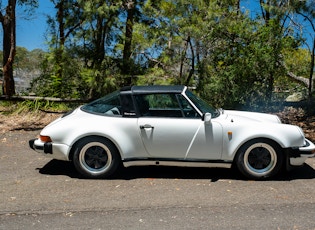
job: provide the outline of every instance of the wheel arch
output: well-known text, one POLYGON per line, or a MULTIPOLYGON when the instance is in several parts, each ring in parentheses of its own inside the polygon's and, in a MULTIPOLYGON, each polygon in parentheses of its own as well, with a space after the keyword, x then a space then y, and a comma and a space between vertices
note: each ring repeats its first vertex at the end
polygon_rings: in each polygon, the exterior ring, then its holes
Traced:
POLYGON ((258 125, 253 125, 249 127, 239 126, 233 129, 229 127, 224 132, 232 131, 232 134, 224 137, 224 144, 223 149, 222 158, 228 160, 233 160, 241 147, 245 144, 251 141, 261 139, 273 142, 278 147, 284 150, 289 148, 303 146, 305 141, 305 137, 301 131, 297 126, 282 124, 274 124, 275 126, 270 127, 265 124, 256 123, 258 125))
POLYGON ((73 158, 75 150, 77 146, 82 140, 90 138, 92 139, 96 139, 99 138, 110 142, 119 154, 120 160, 122 159, 121 153, 115 142, 114 142, 110 139, 101 135, 97 135, 93 134, 94 135, 89 135, 83 136, 77 139, 73 144, 70 150, 69 155, 69 160, 72 161, 73 161, 73 158))
POLYGON ((268 142, 273 145, 277 148, 277 150, 281 151, 281 155, 284 157, 285 157, 284 153, 284 149, 282 148, 280 143, 273 139, 266 137, 256 137, 245 141, 238 146, 235 151, 233 155, 233 165, 234 165, 238 154, 242 147, 252 142, 252 143, 257 142, 268 142))
POLYGON ((265 179, 271 177, 284 170, 286 165, 286 157, 285 152, 281 145, 274 140, 269 138, 254 138, 247 141, 240 146, 237 151, 235 155, 233 160, 232 167, 240 172, 246 177, 250 179, 258 180, 265 179), (270 154, 270 161, 265 165, 265 160, 261 159, 257 161, 252 165, 249 160, 248 155, 249 154, 248 149, 255 145, 263 148, 267 150, 270 154), (264 165, 261 169, 260 166, 256 167, 256 163, 264 165))

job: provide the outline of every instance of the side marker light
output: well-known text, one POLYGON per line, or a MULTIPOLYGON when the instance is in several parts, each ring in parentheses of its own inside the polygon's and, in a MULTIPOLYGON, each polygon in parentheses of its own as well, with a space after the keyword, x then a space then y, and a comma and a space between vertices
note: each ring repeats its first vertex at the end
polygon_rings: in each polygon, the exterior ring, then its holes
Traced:
POLYGON ((43 142, 47 143, 48 142, 52 142, 51 138, 48 136, 44 136, 40 135, 40 140, 43 142))

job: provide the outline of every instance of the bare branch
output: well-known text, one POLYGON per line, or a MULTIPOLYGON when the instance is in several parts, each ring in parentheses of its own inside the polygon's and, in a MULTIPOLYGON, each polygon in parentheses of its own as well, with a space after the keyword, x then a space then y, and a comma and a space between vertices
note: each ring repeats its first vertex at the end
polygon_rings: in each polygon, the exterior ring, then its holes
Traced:
POLYGON ((154 58, 153 58, 146 53, 147 52, 145 52, 143 51, 139 53, 145 56, 143 57, 146 57, 148 60, 156 63, 164 68, 165 66, 162 62, 154 58))
POLYGON ((4 21, 4 16, 0 10, 0 22, 3 23, 4 21))
POLYGON ((315 25, 313 21, 310 17, 305 14, 302 13, 298 11, 297 13, 301 15, 303 17, 308 21, 309 21, 313 30, 314 32, 315 30, 315 25))
MULTIPOLYGON (((287 72, 287 76, 303 84, 308 88, 310 87, 310 83, 309 79, 304 77, 298 76, 293 73, 289 71, 287 72)), ((312 88, 311 92, 314 92, 315 90, 313 86, 314 86, 314 79, 312 80, 313 82, 313 84, 311 84, 312 88)))
POLYGON ((309 79, 299 76, 298 76, 293 73, 289 71, 287 72, 287 76, 288 76, 293 79, 301 83, 303 83, 307 88, 309 85, 309 79))

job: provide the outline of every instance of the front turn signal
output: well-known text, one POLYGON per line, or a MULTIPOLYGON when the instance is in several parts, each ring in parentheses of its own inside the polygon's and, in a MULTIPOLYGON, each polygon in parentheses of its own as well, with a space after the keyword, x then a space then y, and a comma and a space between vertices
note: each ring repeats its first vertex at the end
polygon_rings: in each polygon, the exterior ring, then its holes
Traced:
POLYGON ((51 138, 48 136, 46 136, 40 135, 40 139, 41 141, 46 143, 47 142, 52 142, 51 138))

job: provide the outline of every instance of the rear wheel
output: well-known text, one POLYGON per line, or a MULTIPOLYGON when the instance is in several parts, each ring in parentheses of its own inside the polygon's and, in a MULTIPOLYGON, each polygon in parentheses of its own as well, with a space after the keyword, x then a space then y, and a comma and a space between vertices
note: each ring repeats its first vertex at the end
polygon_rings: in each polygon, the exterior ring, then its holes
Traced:
POLYGON ((236 165, 240 172, 247 177, 251 179, 262 179, 271 177, 278 173, 282 166, 283 162, 283 157, 282 153, 281 148, 271 141, 262 139, 259 139, 248 142, 241 147, 238 152, 236 158, 236 165))
POLYGON ((120 162, 120 158, 117 150, 115 146, 109 141, 105 139, 98 137, 90 137, 82 139, 76 146, 73 157, 73 162, 75 167, 79 173, 86 177, 91 178, 107 178, 115 172, 118 167, 120 162))

